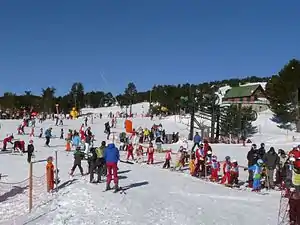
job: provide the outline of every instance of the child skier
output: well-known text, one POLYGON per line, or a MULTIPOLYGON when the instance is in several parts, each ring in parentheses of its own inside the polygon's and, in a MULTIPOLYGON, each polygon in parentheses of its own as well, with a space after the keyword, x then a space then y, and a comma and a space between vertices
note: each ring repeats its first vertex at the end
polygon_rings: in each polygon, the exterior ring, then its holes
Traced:
POLYGON ((154 160, 154 148, 152 143, 150 143, 148 148, 147 149, 147 153, 148 157, 147 164, 151 164, 149 163, 153 164, 154 160))
POLYGON ((238 185, 239 172, 239 168, 237 160, 232 160, 230 175, 231 178, 230 183, 232 185, 238 185))
POLYGON ((142 145, 138 145, 140 146, 136 149, 137 157, 137 161, 138 163, 142 163, 143 159, 143 146, 142 145))
POLYGON ((133 152, 134 148, 132 144, 133 143, 129 143, 127 147, 127 159, 128 161, 131 156, 132 160, 134 160, 133 152))
POLYGON ((163 166, 163 168, 169 169, 170 168, 171 154, 172 150, 170 149, 168 150, 167 151, 165 157, 165 162, 163 166))
POLYGON ((231 179, 231 173, 230 175, 231 167, 231 163, 230 158, 231 157, 227 156, 225 157, 225 161, 223 165, 223 176, 221 182, 221 184, 229 184, 231 179))
POLYGON ((189 163, 189 167, 190 173, 191 176, 195 176, 195 154, 192 154, 191 159, 189 163))
POLYGON ((17 151, 21 152, 19 153, 24 153, 25 151, 25 142, 22 140, 17 140, 19 141, 15 141, 14 144, 13 148, 14 152, 17 151))
POLYGON ((184 166, 184 155, 182 146, 181 146, 177 154, 176 161, 175 169, 176 171, 177 167, 180 172, 181 170, 184 166))
POLYGON ((218 172, 220 171, 220 164, 217 160, 217 156, 213 155, 212 157, 211 168, 211 173, 210 180, 213 182, 218 182, 219 180, 218 172))
POLYGON ((83 154, 80 150, 76 149, 74 153, 74 163, 70 173, 71 176, 73 176, 73 174, 77 166, 79 167, 80 172, 82 176, 84 176, 83 169, 81 165, 81 162, 84 155, 83 154))
POLYGON ((5 138, 4 137, 3 143, 3 147, 2 151, 6 151, 7 149, 6 150, 7 146, 7 143, 11 143, 13 145, 12 139, 13 141, 14 137, 15 136, 11 135, 9 136, 5 138))
POLYGON ((31 161, 31 160, 34 150, 33 140, 30 140, 28 145, 27 148, 27 162, 30 163, 31 161))
POLYGON ((253 187, 252 191, 257 192, 259 192, 261 189, 261 175, 262 171, 263 161, 262 159, 258 159, 256 164, 247 168, 243 169, 245 170, 249 170, 253 171, 253 187))

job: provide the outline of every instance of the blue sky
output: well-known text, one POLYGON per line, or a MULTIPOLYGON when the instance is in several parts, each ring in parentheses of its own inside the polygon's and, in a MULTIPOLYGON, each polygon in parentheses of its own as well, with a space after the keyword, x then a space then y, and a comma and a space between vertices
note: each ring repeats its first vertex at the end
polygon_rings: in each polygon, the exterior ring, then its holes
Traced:
POLYGON ((206 81, 249 76, 266 76, 276 73, 292 58, 300 58, 299 29, 300 14, 298 10, 300 6, 300 2, 295 0, 288 1, 276 0, 253 1, 230 0, 226 1, 192 0, 102 0, 74 1, 54 0, 50 1, 30 0, 0 0, 0 94, 9 91, 19 93, 29 90, 36 94, 40 93, 42 88, 53 86, 57 88, 57 94, 64 94, 68 92, 72 83, 78 81, 82 82, 87 90, 102 90, 117 93, 123 92, 128 82, 134 82, 139 90, 148 90, 155 84, 200 83, 206 81))

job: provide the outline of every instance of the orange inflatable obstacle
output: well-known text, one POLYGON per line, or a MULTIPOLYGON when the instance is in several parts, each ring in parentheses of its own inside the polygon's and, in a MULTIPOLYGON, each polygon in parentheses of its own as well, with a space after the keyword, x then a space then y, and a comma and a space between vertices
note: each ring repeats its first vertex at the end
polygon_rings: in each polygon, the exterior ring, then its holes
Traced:
POLYGON ((125 123, 125 129, 127 133, 132 133, 133 129, 132 128, 132 121, 130 120, 126 120, 125 123))

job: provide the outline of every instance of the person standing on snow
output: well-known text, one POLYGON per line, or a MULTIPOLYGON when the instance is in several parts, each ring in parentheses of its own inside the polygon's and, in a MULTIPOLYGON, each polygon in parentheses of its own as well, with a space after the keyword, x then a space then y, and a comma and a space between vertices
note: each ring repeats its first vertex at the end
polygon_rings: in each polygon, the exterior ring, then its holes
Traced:
POLYGON ((49 146, 52 135, 52 128, 51 127, 45 131, 45 135, 46 141, 45 145, 48 147, 51 147, 49 146))
POLYGON ((300 157, 296 158, 291 156, 290 161, 290 166, 291 174, 290 181, 286 183, 287 187, 286 192, 286 197, 288 197, 289 201, 289 214, 290 224, 295 225, 300 225, 300 157))
MULTIPOLYGON (((259 157, 256 144, 252 144, 252 146, 250 150, 247 155, 248 165, 248 167, 250 167, 256 164, 258 159, 259 159, 259 157)), ((252 187, 253 183, 253 170, 248 170, 249 175, 248 178, 248 187, 252 187)))
POLYGON ((260 148, 258 150, 258 157, 261 159, 263 159, 264 155, 266 154, 265 145, 264 143, 261 143, 260 148))
POLYGON ((93 155, 92 156, 90 167, 90 182, 92 183, 94 179, 94 171, 96 171, 97 175, 97 183, 101 182, 101 175, 104 163, 105 163, 104 157, 104 151, 106 143, 104 142, 102 142, 102 144, 100 147, 96 148, 92 148, 91 151, 93 155))
POLYGON ((30 163, 31 161, 31 160, 34 150, 33 140, 30 140, 28 145, 27 148, 27 162, 30 163))
POLYGON ((149 163, 153 164, 154 160, 154 148, 152 143, 150 143, 148 148, 147 149, 147 153, 148 157, 147 164, 151 164, 149 163))
POLYGON ((280 159, 275 150, 272 146, 269 151, 263 156, 263 160, 265 164, 267 171, 267 187, 273 189, 274 187, 274 181, 273 179, 274 175, 274 171, 279 165, 280 159))
POLYGON ((193 148, 192 146, 192 150, 193 152, 196 146, 199 148, 200 148, 201 138, 201 137, 197 131, 193 139, 194 143, 193 148))
POLYGON ((261 189, 261 177, 262 171, 263 161, 262 159, 258 159, 256 163, 256 164, 253 165, 249 167, 244 169, 245 170, 251 170, 253 175, 253 186, 252 191, 257 192, 259 192, 261 189))
POLYGON ((80 172, 82 176, 84 176, 83 169, 81 165, 81 163, 83 156, 82 152, 78 149, 76 149, 74 153, 74 161, 73 166, 71 170, 70 175, 73 176, 73 174, 77 166, 79 167, 80 172))
POLYGON ((111 143, 105 148, 104 153, 104 158, 106 163, 107 171, 107 178, 106 191, 111 189, 110 184, 112 180, 112 176, 113 176, 114 184, 115 184, 114 188, 116 192, 117 191, 119 190, 118 177, 117 171, 118 169, 117 164, 120 159, 119 151, 116 147, 114 143, 111 143))

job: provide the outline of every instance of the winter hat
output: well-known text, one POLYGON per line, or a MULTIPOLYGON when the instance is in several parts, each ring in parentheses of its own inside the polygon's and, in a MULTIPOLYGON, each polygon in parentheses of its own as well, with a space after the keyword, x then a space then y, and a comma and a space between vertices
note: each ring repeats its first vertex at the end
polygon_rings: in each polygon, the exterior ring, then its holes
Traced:
POLYGON ((234 159, 230 162, 234 163, 237 163, 237 160, 234 159))

